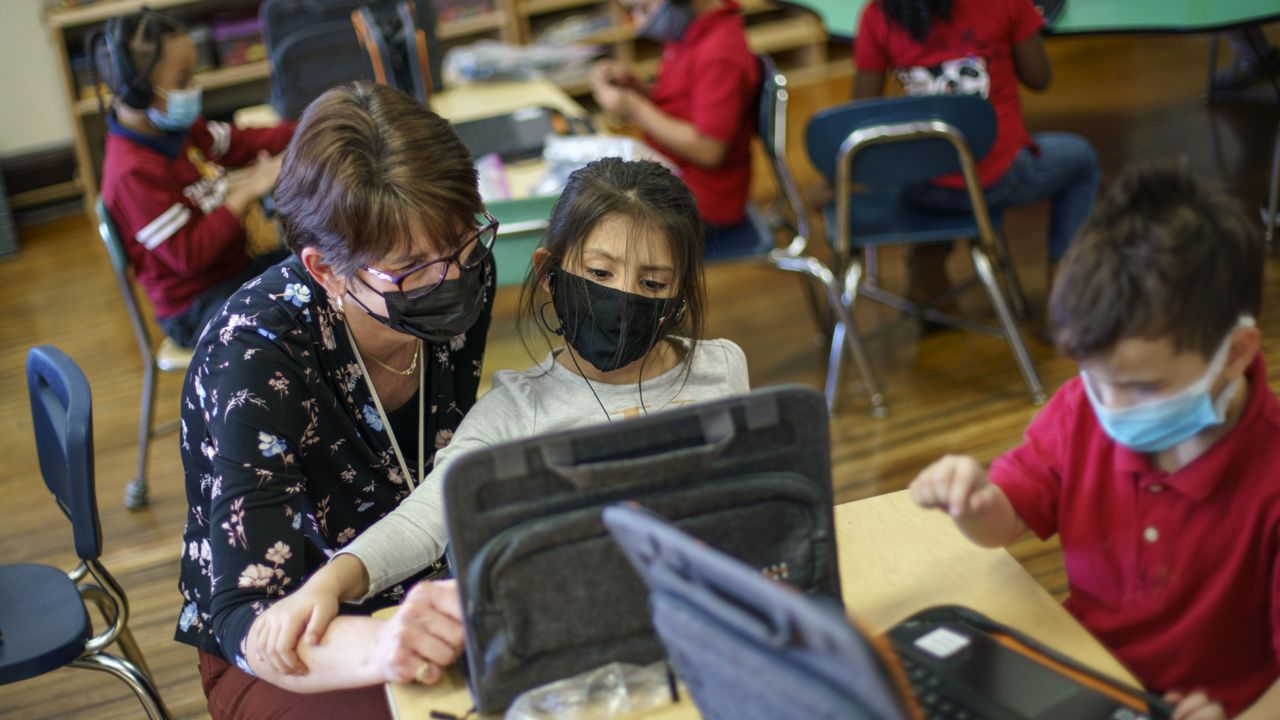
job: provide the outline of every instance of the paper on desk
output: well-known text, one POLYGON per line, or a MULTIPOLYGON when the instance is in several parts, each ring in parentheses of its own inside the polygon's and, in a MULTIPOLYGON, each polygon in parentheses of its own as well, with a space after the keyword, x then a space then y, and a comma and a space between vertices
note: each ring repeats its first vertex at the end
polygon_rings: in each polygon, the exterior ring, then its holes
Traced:
POLYGON ((563 189, 571 173, 592 161, 608 157, 616 157, 626 160, 649 160, 661 163, 674 173, 678 174, 678 169, 661 153, 636 138, 610 135, 568 135, 547 137, 542 156, 547 164, 547 170, 543 178, 533 189, 533 195, 558 195, 563 189))

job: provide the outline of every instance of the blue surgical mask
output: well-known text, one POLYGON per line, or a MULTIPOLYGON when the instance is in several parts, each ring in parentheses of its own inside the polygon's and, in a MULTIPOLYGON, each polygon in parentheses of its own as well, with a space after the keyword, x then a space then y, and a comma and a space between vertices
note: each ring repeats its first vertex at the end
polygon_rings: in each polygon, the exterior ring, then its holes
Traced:
POLYGON ((1231 340, 1236 328, 1253 326, 1254 320, 1245 316, 1228 334, 1214 355, 1204 375, 1187 387, 1171 396, 1123 408, 1108 408, 1100 400, 1087 372, 1081 371, 1082 382, 1098 421, 1110 437, 1118 443, 1140 453, 1158 453, 1178 445, 1205 430, 1223 423, 1231 400, 1235 395, 1244 378, 1237 378, 1226 386, 1216 399, 1211 397, 1211 388, 1226 364, 1231 340))
POLYGON ((694 13, 691 2, 674 3, 670 0, 666 0, 650 17, 644 26, 637 31, 637 35, 657 42, 666 43, 679 41, 685 34, 693 19, 694 13))
POLYGON ((147 109, 146 114, 152 125, 161 130, 173 132, 184 131, 189 129, 202 112, 202 92, 200 87, 167 91, 157 90, 156 92, 166 99, 167 111, 161 111, 153 106, 147 109))

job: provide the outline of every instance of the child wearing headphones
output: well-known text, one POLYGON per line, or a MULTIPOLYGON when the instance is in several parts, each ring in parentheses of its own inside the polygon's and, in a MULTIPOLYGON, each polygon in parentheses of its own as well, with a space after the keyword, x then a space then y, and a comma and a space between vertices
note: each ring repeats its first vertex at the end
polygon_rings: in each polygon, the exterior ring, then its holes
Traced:
POLYGON ((305 675, 307 671, 295 651, 305 627, 307 642, 319 642, 341 601, 353 601, 402 582, 442 555, 447 541, 440 479, 452 461, 466 453, 511 440, 617 420, 749 391, 746 359, 741 349, 728 339, 702 340, 705 302, 701 222, 694 199, 685 185, 659 163, 605 158, 574 172, 552 214, 544 246, 537 250, 521 296, 521 331, 533 328, 546 340, 558 335, 565 343, 529 370, 497 372, 491 390, 480 398, 451 437, 438 437, 434 466, 427 478, 401 505, 351 542, 299 590, 277 602, 256 620, 249 633, 246 660, 259 672, 305 675))
POLYGON ((291 121, 270 129, 239 130, 226 123, 203 120, 201 87, 195 86, 196 47, 178 20, 146 10, 109 20, 104 31, 89 38, 89 52, 99 78, 111 88, 102 187, 104 204, 120 233, 137 279, 152 303, 164 333, 182 346, 194 345, 209 318, 241 284, 284 257, 284 251, 253 258, 246 252, 246 235, 241 218, 250 206, 271 191, 280 167, 279 155, 291 139, 295 125, 291 121), (246 167, 245 171, 229 180, 225 168, 246 167))

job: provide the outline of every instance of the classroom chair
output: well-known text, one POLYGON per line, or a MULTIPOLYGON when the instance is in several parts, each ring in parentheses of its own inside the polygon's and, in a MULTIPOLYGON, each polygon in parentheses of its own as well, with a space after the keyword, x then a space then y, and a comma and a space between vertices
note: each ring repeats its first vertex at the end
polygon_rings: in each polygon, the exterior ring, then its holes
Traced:
POLYGON ((777 193, 766 207, 758 208, 749 201, 746 215, 760 235, 764 258, 779 269, 801 274, 806 303, 820 334, 828 341, 837 322, 831 312, 832 303, 822 298, 828 284, 816 282, 809 272, 812 259, 806 257, 809 239, 809 217, 797 183, 787 164, 787 105, 790 100, 787 90, 787 78, 768 55, 755 55, 760 67, 760 91, 753 108, 756 135, 759 139, 777 193))
POLYGON ((95 492, 91 391, 83 372, 65 353, 50 345, 29 350, 26 367, 39 468, 46 485, 71 523, 79 565, 69 573, 48 565, 16 564, 0 566, 0 684, 14 683, 67 666, 109 673, 123 680, 134 691, 150 720, 168 719, 168 714, 140 650, 127 624, 129 608, 123 589, 100 562, 102 538, 95 492), (96 604, 108 627, 93 635, 85 602, 96 604), (114 642, 124 657, 105 652, 114 642))
POLYGON ((1264 219, 1265 227, 1265 246, 1267 250, 1272 249, 1280 202, 1280 123, 1278 123, 1276 136, 1274 142, 1268 196, 1264 219))
POLYGON ((1045 393, 1014 319, 1025 305, 1017 277, 996 221, 989 214, 977 175, 975 159, 986 153, 995 137, 995 115, 989 103, 975 96, 878 98, 845 104, 816 113, 806 128, 807 152, 813 164, 834 187, 835 199, 824 208, 831 262, 827 269, 839 291, 833 307, 839 317, 828 365, 827 400, 834 410, 843 356, 838 339, 846 341, 879 417, 886 408, 865 353, 854 349, 862 345, 854 317, 855 302, 859 295, 948 326, 989 334, 1007 340, 1035 404, 1045 401, 1045 393), (978 279, 986 291, 999 319, 998 328, 941 312, 936 307, 967 286, 961 285, 923 307, 880 288, 864 271, 864 254, 881 246, 941 242, 970 239, 970 254, 978 279), (958 171, 963 175, 974 211, 960 214, 929 212, 912 205, 902 192, 905 185, 958 171), (997 273, 1002 276, 1015 305, 1011 308, 997 273))
POLYGON ((100 196, 96 202, 99 234, 106 248, 143 362, 143 382, 142 386, 137 473, 126 486, 124 505, 131 509, 139 509, 149 505, 147 473, 149 443, 152 438, 177 428, 177 420, 154 426, 156 380, 158 372, 185 373, 192 357, 192 349, 183 347, 166 336, 155 348, 135 293, 128 260, 123 241, 100 196))

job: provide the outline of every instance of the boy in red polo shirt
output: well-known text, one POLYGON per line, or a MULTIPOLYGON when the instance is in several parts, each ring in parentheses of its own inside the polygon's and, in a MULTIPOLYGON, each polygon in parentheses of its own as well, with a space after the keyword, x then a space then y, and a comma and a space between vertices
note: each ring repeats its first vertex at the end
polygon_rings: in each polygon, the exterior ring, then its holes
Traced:
POLYGON ((747 45, 741 9, 734 0, 622 0, 632 15, 638 35, 663 44, 662 60, 652 87, 644 85, 621 64, 610 59, 596 64, 591 75, 592 92, 601 109, 641 128, 648 142, 673 161, 694 197, 705 225, 705 253, 709 259, 752 253, 762 241, 745 214, 751 175, 750 140, 755 128, 754 109, 760 81, 759 64, 747 45))
POLYGON ((1264 257, 1261 235, 1235 203, 1182 170, 1142 168, 1117 180, 1065 257, 1050 303, 1057 345, 1080 364, 1081 374, 1061 387, 1028 428, 1023 444, 993 462, 989 474, 971 457, 947 456, 923 470, 910 486, 918 504, 947 511, 968 538, 988 548, 1008 545, 1029 528, 1042 539, 1059 534, 1071 590, 1064 606, 1149 688, 1169 694, 1178 718, 1280 718, 1280 403, 1269 388, 1255 319, 1261 306, 1264 257))

